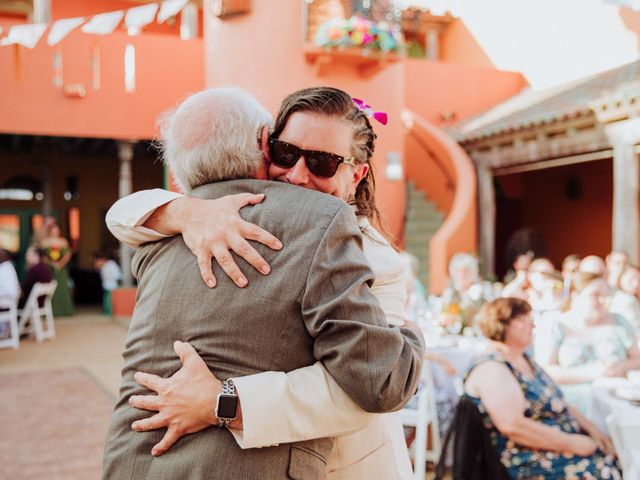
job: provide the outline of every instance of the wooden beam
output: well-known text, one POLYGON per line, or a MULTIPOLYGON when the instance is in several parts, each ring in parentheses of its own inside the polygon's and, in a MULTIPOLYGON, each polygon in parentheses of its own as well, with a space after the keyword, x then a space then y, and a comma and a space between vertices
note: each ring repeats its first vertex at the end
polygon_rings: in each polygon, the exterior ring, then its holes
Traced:
POLYGON ((494 181, 492 172, 487 168, 478 166, 478 186, 479 240, 479 248, 485 271, 484 273, 486 277, 490 277, 494 276, 495 268, 495 243, 496 221, 496 206, 494 181))
POLYGON ((464 146, 479 163, 493 169, 502 169, 519 165, 529 164, 605 150, 612 148, 610 140, 602 128, 598 126, 590 129, 571 129, 561 134, 556 134, 549 136, 542 134, 532 138, 530 133, 527 140, 522 140, 523 135, 518 142, 517 137, 503 138, 503 144, 494 143, 491 147, 487 145, 478 150, 464 146))
POLYGON ((600 151, 580 154, 543 161, 539 161, 520 165, 495 169, 493 172, 496 176, 540 170, 557 167, 593 161, 609 159, 613 158, 613 148, 600 151))

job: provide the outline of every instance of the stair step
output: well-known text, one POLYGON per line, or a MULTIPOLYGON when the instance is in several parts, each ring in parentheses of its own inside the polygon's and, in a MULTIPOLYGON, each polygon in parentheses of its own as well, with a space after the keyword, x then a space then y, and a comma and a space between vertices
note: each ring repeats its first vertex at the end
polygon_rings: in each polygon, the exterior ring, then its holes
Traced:
POLYGON ((440 228, 442 226, 443 222, 428 221, 412 222, 408 220, 405 227, 405 234, 409 232, 428 233, 432 235, 436 233, 440 228))
POLYGON ((419 209, 415 208, 411 209, 407 212, 407 217, 416 219, 421 218, 436 218, 439 220, 444 220, 444 215, 436 210, 432 208, 425 208, 419 209))
POLYGON ((435 209, 426 209, 428 208, 419 209, 413 208, 415 209, 409 209, 407 213, 407 217, 413 219, 432 219, 440 221, 444 221, 444 215, 440 212, 435 209))
POLYGON ((429 273, 429 243, 444 222, 445 217, 442 212, 438 210, 437 205, 429 200, 424 192, 416 188, 412 182, 407 182, 406 195, 407 206, 405 232, 405 247, 407 251, 417 257, 420 266, 419 269, 418 277, 427 289, 428 287, 429 273))

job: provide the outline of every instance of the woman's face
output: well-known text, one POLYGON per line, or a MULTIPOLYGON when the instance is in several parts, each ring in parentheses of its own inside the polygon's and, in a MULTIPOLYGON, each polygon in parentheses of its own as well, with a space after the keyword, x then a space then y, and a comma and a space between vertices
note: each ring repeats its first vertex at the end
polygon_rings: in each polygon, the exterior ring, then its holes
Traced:
MULTIPOLYGON (((344 157, 352 157, 351 148, 353 136, 353 125, 341 119, 320 114, 305 112, 296 112, 290 116, 283 130, 278 139, 296 146, 301 149, 322 151, 332 153, 344 157)), ((363 164, 352 166, 344 163, 340 164, 334 176, 330 178, 326 178, 315 176, 308 170, 304 158, 300 157, 295 165, 288 169, 277 166, 271 162, 268 171, 270 179, 280 181, 326 193, 342 199, 347 202, 354 196, 356 187, 368 172, 368 166, 363 164)))
POLYGON ((27 264, 30 265, 34 265, 38 263, 39 263, 39 257, 35 249, 33 248, 28 248, 25 255, 25 259, 27 264))
POLYGON ((577 309, 581 312, 587 314, 595 312, 600 312, 605 310, 605 306, 604 302, 609 292, 608 286, 605 280, 601 279, 593 281, 578 294, 573 299, 575 309, 577 309))
POLYGON ((533 339, 533 332, 534 324, 532 318, 531 312, 519 316, 512 320, 506 328, 505 343, 525 349, 530 345, 533 339))
POLYGON ((61 236, 61 232, 60 228, 57 224, 53 224, 55 225, 51 226, 50 233, 51 237, 56 238, 60 237, 61 236))
POLYGON ((459 267, 453 271, 453 283, 460 289, 464 291, 468 290, 476 281, 476 276, 474 271, 469 267, 465 265, 459 267))

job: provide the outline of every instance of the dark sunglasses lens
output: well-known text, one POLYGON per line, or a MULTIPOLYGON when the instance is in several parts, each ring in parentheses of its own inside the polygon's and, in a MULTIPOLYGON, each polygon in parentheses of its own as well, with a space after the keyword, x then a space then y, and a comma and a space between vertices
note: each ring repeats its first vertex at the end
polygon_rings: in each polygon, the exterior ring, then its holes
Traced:
POLYGON ((309 171, 316 176, 321 177, 329 178, 335 175, 336 172, 339 165, 339 161, 336 157, 320 152, 307 152, 305 158, 309 171))
POLYGON ((298 148, 292 145, 277 141, 272 141, 270 147, 271 161, 277 165, 286 168, 290 168, 295 165, 301 154, 298 148))

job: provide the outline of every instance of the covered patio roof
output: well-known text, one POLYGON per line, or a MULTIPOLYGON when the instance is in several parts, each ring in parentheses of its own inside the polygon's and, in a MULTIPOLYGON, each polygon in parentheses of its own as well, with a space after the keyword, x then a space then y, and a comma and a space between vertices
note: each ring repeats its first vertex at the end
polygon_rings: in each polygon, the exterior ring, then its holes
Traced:
POLYGON ((618 97, 622 100, 629 92, 629 87, 640 83, 640 60, 620 67, 548 89, 537 91, 528 89, 491 109, 474 117, 465 120, 451 127, 449 131, 460 143, 465 144, 487 139, 509 133, 527 130, 557 122, 594 114, 594 103, 603 98, 618 97))

